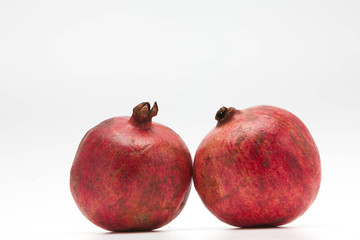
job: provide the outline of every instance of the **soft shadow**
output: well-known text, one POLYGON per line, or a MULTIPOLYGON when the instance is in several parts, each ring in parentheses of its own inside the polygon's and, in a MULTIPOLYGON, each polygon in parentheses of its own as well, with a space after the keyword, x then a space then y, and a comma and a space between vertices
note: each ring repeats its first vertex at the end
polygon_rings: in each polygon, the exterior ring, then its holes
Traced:
POLYGON ((229 240, 234 239, 259 240, 263 240, 276 239, 276 240, 283 239, 299 240, 308 239, 313 239, 312 233, 307 230, 308 229, 292 227, 284 226, 277 227, 268 227, 246 228, 234 228, 224 229, 221 231, 215 231, 206 239, 213 240, 221 240, 225 239, 229 240))
POLYGON ((149 231, 131 232, 104 232, 84 235, 79 239, 94 240, 120 240, 124 239, 129 240, 170 240, 195 239, 202 240, 236 240, 240 239, 253 240, 267 240, 272 239, 277 240, 282 239, 301 240, 305 239, 309 240, 313 239, 317 239, 311 228, 281 226, 279 227, 251 228, 237 228, 233 227, 225 228, 197 228, 175 229, 162 229, 149 231))
POLYGON ((100 233, 103 234, 115 235, 128 234, 138 234, 153 233, 162 232, 162 230, 139 230, 135 231, 129 231, 113 232, 109 231, 111 232, 100 233))
POLYGON ((146 231, 142 231, 114 232, 107 232, 97 233, 87 237, 86 239, 93 240, 119 240, 123 239, 130 240, 143 239, 141 240, 154 239, 161 240, 170 239, 171 231, 163 230, 150 230, 146 231))
POLYGON ((243 230, 241 231, 250 230, 274 230, 289 229, 294 227, 284 226, 280 226, 270 227, 264 226, 260 226, 258 227, 235 227, 227 229, 229 230, 233 230, 238 231, 243 230))

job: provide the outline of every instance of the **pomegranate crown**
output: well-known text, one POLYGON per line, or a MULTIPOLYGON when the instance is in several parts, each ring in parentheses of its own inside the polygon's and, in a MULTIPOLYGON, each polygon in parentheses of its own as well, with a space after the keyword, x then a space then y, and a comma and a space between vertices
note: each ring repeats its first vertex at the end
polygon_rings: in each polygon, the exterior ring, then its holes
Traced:
POLYGON ((232 107, 226 108, 228 107, 222 106, 217 112, 215 116, 215 118, 218 122, 218 125, 222 125, 220 124, 227 122, 233 116, 236 111, 236 109, 232 107))
POLYGON ((151 125, 152 119, 153 117, 157 115, 158 111, 158 106, 156 101, 151 109, 150 107, 150 103, 148 102, 143 102, 134 107, 133 109, 133 113, 131 119, 132 122, 138 127, 143 128, 147 128, 151 125))

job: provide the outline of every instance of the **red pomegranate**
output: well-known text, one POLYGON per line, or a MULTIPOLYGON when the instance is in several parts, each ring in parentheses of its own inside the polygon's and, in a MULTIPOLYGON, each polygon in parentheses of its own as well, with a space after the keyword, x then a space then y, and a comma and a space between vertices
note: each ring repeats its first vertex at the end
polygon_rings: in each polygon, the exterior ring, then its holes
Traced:
POLYGON ((116 117, 104 121, 87 132, 79 146, 70 172, 70 186, 73 197, 81 212, 93 223, 105 229, 112 231, 132 231, 149 230, 161 227, 175 218, 182 210, 187 200, 189 194, 192 172, 192 161, 188 148, 178 135, 168 127, 152 122, 152 117, 156 115, 158 110, 156 102, 151 110, 148 102, 137 105, 134 109, 132 117, 116 117))
POLYGON ((231 107, 229 108, 223 107, 217 112, 216 117, 218 124, 203 140, 197 150, 194 162, 194 185, 205 206, 217 217, 224 222, 234 226, 243 227, 270 227, 287 224, 303 214, 313 202, 319 190, 321 174, 319 153, 314 141, 308 130, 301 120, 288 111, 273 106, 256 106, 241 111, 231 107))

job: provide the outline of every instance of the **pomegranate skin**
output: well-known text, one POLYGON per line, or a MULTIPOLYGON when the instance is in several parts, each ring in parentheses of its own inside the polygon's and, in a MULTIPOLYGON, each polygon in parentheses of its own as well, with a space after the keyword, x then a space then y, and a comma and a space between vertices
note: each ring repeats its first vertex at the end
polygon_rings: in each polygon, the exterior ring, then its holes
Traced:
POLYGON ((171 129, 163 125, 151 122, 151 116, 148 103, 143 103, 142 110, 148 115, 145 119, 135 118, 135 107, 133 117, 116 117, 104 121, 87 132, 79 146, 70 173, 70 187, 72 195, 81 212, 92 222, 102 228, 112 231, 142 231, 158 228, 170 222, 181 212, 188 198, 192 174, 192 161, 188 148, 178 135, 171 129))
POLYGON ((202 141, 197 150, 194 161, 194 186, 206 207, 218 218, 225 223, 239 227, 273 227, 289 223, 299 217, 308 209, 315 199, 319 190, 321 175, 320 156, 316 145, 309 131, 299 118, 287 111, 273 106, 256 106, 241 111, 234 108, 221 108, 216 115, 218 124, 202 141))

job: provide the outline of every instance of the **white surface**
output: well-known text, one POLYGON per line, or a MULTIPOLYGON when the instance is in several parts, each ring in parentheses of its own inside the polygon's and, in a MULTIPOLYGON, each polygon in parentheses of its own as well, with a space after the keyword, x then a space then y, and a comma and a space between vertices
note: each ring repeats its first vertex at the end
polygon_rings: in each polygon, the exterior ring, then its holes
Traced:
POLYGON ((0 0, 0 239, 185 239, 360 239, 357 231, 360 197, 359 186, 360 84, 360 1, 337 1, 133 1, 50 1, 0 0), (193 154, 201 140, 215 125, 214 115, 220 106, 232 106, 240 109, 260 104, 270 104, 290 110, 305 122, 316 141, 321 155, 323 172, 321 190, 314 204, 302 217, 284 227, 271 229, 235 229, 219 221, 205 209, 193 188, 185 209, 173 222, 155 232, 141 233, 110 234, 93 225, 82 216, 72 199, 69 189, 69 171, 79 142, 87 130, 107 118, 122 115, 130 115, 133 107, 140 102, 157 100, 159 105, 159 114, 154 121, 167 125, 180 134, 193 154))

